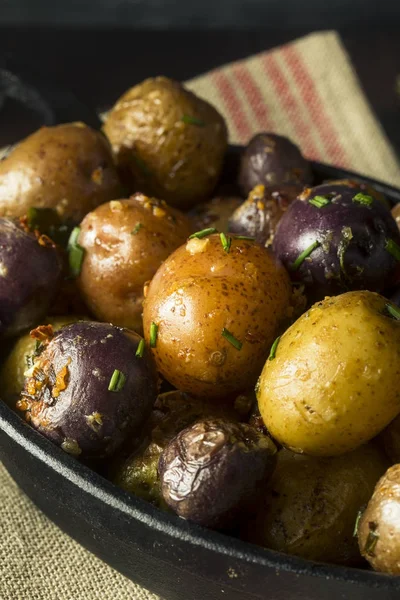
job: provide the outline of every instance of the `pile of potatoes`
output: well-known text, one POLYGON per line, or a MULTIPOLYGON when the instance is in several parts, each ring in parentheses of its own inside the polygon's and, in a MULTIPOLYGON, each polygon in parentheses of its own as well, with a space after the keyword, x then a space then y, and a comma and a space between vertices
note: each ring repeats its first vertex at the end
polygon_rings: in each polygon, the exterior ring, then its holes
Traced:
POLYGON ((400 387, 400 231, 385 197, 361 180, 315 181, 311 165, 292 141, 272 133, 258 133, 243 150, 238 171, 230 181, 221 180, 228 142, 225 120, 214 107, 169 78, 159 77, 147 80, 127 91, 106 116, 102 133, 78 122, 42 128, 18 144, 0 163, 0 339, 3 347, 0 380, 0 397, 63 450, 102 469, 118 486, 186 519, 272 549, 314 560, 372 568, 400 575, 400 387))

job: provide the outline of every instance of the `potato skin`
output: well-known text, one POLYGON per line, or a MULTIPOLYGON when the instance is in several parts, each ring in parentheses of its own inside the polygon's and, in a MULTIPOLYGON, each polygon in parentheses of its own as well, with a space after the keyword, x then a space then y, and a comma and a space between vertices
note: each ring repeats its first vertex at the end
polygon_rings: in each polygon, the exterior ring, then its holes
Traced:
POLYGON ((227 128, 223 118, 214 107, 187 90, 179 83, 165 77, 149 78, 127 91, 109 112, 103 128, 112 145, 121 172, 133 191, 140 191, 164 199, 174 206, 188 208, 211 193, 219 177, 227 144, 227 128), (195 119, 199 123, 185 122, 186 118, 195 119))
POLYGON ((303 186, 294 184, 283 184, 274 188, 265 186, 260 184, 256 186, 251 190, 247 199, 243 204, 236 209, 229 220, 229 231, 234 233, 253 237, 261 244, 268 246, 272 243, 276 228, 281 218, 291 203, 303 190, 303 186))
POLYGON ((276 468, 270 480, 259 495, 259 504, 241 530, 241 537, 247 540, 278 551, 300 556, 306 559, 352 565, 359 564, 361 560, 356 539, 353 535, 354 526, 359 509, 367 503, 377 481, 387 467, 387 460, 376 444, 370 443, 348 454, 339 457, 329 458, 312 457, 293 453, 288 450, 281 450, 278 454, 276 468))
POLYGON ((287 138, 266 132, 262 132, 254 136, 249 142, 242 155, 239 176, 239 183, 246 197, 256 185, 278 186, 282 184, 294 184, 307 185, 312 182, 312 175, 310 166, 307 160, 303 157, 299 148, 287 138))
MULTIPOLYGON (((24 386, 24 373, 28 368, 28 364, 27 359, 34 354, 36 342, 36 340, 27 333, 17 339, 4 362, 2 363, 0 371, 0 396, 11 408, 15 408, 15 404, 24 386)), ((82 317, 70 315, 66 316, 52 317, 43 320, 43 323, 52 325, 54 331, 58 331, 63 326, 82 319, 82 317)))
POLYGON ((390 467, 376 485, 375 490, 360 520, 358 530, 358 540, 360 552, 375 570, 394 575, 400 575, 400 522, 399 518, 400 506, 400 464, 390 467))
POLYGON ((219 235, 212 235, 200 240, 194 239, 178 249, 164 262, 150 283, 144 305, 143 319, 145 340, 149 343, 151 323, 158 325, 158 334, 156 345, 152 350, 159 370, 168 381, 178 388, 194 395, 218 399, 244 390, 253 384, 262 367, 281 322, 290 312, 291 289, 287 273, 269 251, 254 242, 232 238, 230 252, 224 252, 219 235), (224 327, 243 345, 239 351, 222 334, 224 327))
POLYGON ((281 444, 299 453, 321 456, 335 456, 349 451, 373 438, 400 412, 400 390, 397 384, 400 373, 400 322, 390 317, 386 308, 387 300, 375 293, 364 291, 347 293, 336 297, 329 297, 315 305, 303 315, 283 334, 278 345, 275 358, 266 362, 257 387, 257 396, 259 408, 267 429, 281 444))
POLYGON ((128 199, 114 201, 104 204, 88 214, 82 222, 78 243, 86 250, 77 284, 83 299, 97 319, 134 330, 140 333, 142 329, 142 307, 144 283, 150 280, 158 268, 169 255, 186 240, 191 231, 191 225, 187 217, 178 210, 167 206, 165 202, 138 193, 128 199))
POLYGON ((64 220, 70 220, 76 223, 80 221, 86 213, 102 203, 122 195, 122 190, 108 141, 102 134, 81 123, 70 123, 51 127, 43 127, 18 144, 13 150, 0 164, 0 216, 18 217, 26 214, 30 207, 55 209, 64 220))

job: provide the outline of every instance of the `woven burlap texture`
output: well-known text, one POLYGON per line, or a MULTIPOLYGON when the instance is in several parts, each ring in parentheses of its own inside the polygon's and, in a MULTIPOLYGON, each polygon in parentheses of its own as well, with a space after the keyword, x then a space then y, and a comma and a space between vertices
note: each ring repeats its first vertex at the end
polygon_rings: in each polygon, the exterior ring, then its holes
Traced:
MULTIPOLYGON (((285 47, 226 66, 188 82, 189 87, 216 105, 227 118, 232 142, 243 143, 254 133, 262 129, 268 129, 288 136, 297 141, 309 157, 342 165, 388 182, 400 185, 400 167, 382 130, 367 104, 339 38, 334 32, 324 32, 308 36, 285 47)), ((155 600, 156 596, 140 588, 103 563, 65 535, 34 507, 12 481, 0 465, 0 600, 155 600)))

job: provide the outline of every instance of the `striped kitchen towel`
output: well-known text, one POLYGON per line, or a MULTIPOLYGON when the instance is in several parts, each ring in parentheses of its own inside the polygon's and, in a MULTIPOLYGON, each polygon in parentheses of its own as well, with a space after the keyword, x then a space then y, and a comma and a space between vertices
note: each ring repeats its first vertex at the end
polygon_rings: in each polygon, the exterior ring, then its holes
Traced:
POLYGON ((297 143, 308 158, 340 166, 395 185, 400 186, 400 165, 379 123, 371 110, 338 35, 334 32, 322 32, 310 35, 279 48, 227 65, 187 82, 189 88, 215 105, 227 119, 231 143, 246 143, 252 135, 261 130, 266 130, 287 136, 297 143))

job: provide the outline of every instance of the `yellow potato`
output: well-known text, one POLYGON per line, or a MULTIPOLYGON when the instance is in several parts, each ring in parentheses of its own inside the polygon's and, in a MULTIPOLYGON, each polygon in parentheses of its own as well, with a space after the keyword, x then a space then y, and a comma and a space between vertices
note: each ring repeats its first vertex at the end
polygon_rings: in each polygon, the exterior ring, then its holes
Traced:
POLYGON ((330 458, 312 457, 293 453, 287 450, 279 451, 275 472, 260 495, 259 505, 242 528, 240 536, 250 541, 283 552, 309 559, 344 564, 357 564, 361 559, 356 539, 353 535, 357 515, 360 508, 368 502, 376 483, 387 467, 386 457, 376 444, 370 443, 346 455, 330 458))
POLYGON ((373 438, 400 412, 400 390, 398 383, 400 372, 400 321, 390 316, 387 307, 387 300, 378 294, 366 291, 358 291, 330 298, 316 304, 290 327, 281 338, 276 350, 275 358, 266 362, 257 386, 257 397, 260 411, 266 426, 274 438, 287 447, 297 452, 320 456, 335 456, 351 450, 373 438))

